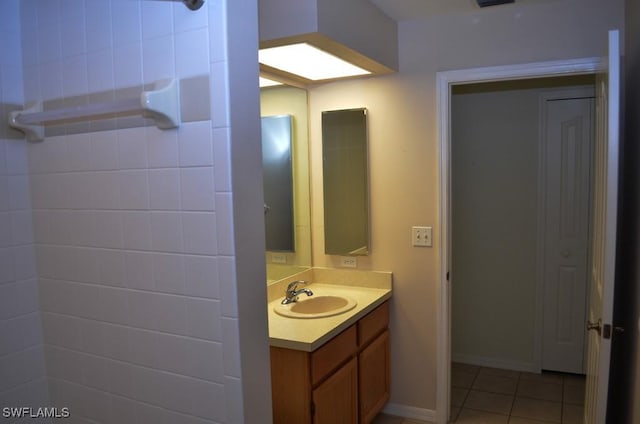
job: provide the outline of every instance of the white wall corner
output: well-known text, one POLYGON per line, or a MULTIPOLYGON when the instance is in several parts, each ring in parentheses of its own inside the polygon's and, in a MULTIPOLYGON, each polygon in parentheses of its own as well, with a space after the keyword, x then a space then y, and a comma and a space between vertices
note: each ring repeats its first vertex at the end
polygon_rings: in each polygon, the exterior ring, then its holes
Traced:
POLYGON ((383 412, 386 414, 397 416, 405 418, 414 419, 431 422, 435 422, 436 418, 436 411, 434 410, 393 403, 389 403, 384 407, 383 412))

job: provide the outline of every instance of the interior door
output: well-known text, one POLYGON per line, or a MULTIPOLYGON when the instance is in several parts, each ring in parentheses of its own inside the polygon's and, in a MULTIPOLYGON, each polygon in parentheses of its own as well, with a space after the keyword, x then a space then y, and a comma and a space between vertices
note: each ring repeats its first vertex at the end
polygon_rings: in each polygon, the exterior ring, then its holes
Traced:
POLYGON ((613 288, 615 271, 619 144, 620 60, 619 31, 609 32, 609 45, 606 71, 597 75, 596 86, 596 102, 594 180, 594 208, 592 226, 592 247, 590 300, 588 316, 589 335, 588 340, 587 375, 584 424, 605 424, 611 343, 610 337, 613 305, 613 288))
POLYGON ((590 207, 592 142, 593 134, 593 97, 546 100, 545 105, 545 198, 545 235, 543 336, 542 369, 580 374, 584 373, 584 359, 586 324, 586 312, 590 207))

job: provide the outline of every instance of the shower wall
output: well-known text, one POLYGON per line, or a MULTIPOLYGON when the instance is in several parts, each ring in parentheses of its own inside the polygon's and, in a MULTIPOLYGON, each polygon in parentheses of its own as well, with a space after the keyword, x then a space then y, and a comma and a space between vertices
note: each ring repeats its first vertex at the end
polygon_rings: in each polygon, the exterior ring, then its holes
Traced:
MULTIPOLYGON (((19 187, 24 191, 17 208, 33 205, 33 233, 28 210, 1 215, 25 225, 14 250, 32 248, 31 233, 35 241, 46 368, 51 405, 68 408, 73 423, 218 423, 245 422, 251 389, 268 399, 268 371, 260 358, 267 358, 266 325, 251 325, 252 317, 244 320, 246 331, 237 318, 248 298, 237 295, 239 281, 247 274, 236 270, 236 245, 234 239, 234 201, 232 130, 235 107, 228 101, 234 89, 228 76, 237 65, 246 69, 243 52, 229 59, 227 34, 237 28, 243 14, 250 16, 252 1, 246 1, 244 12, 222 0, 208 0, 199 11, 189 11, 181 2, 141 0, 60 1, 56 0, 21 0, 20 5, 25 103, 42 100, 48 108, 115 100, 138 94, 141 87, 166 78, 177 78, 182 82, 183 122, 177 130, 161 131, 144 119, 127 117, 49 127, 44 142, 13 141, 2 144, 8 154, 20 155, 22 168, 4 173, 22 173, 19 187), (253 373, 252 389, 243 384, 243 373, 250 373, 254 362, 265 369, 253 373), (258 348, 240 352, 244 339, 250 339, 258 348), (27 185, 25 147, 28 151, 29 195, 27 185)), ((36 295, 34 261, 19 285, 32 302, 16 301, 16 295, 1 296, 12 304, 28 305, 28 310, 15 312, 38 321, 36 295)), ((241 47, 257 44, 257 38, 233 39, 241 47)), ((252 92, 244 89, 258 112, 258 87, 252 92)), ((258 288, 249 303, 259 299, 264 306, 265 294, 258 288)), ((42 351, 36 338, 32 356, 42 351)), ((257 112, 254 127, 249 122, 246 127, 260 129, 257 112)), ((267 417, 261 404, 253 408, 267 417)))
MULTIPOLYGON (((31 220, 31 208, 27 159, 27 147, 21 134, 8 128, 6 120, 2 119, 0 123, 0 421, 4 423, 5 407, 42 406, 49 404, 45 374, 42 334, 38 301, 37 277, 31 220)), ((19 0, 3 0, 0 4, 0 72, 0 117, 4 117, 9 110, 20 108, 23 102, 19 7, 19 0)))

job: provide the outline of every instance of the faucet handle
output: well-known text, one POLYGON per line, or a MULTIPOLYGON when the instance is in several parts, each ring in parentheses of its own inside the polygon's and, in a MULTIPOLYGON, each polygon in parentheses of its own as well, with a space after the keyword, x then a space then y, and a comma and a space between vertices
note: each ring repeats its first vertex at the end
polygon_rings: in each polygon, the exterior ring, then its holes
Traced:
POLYGON ((307 285, 308 283, 308 281, 302 280, 297 280, 288 284, 287 289, 286 288, 287 293, 295 291, 299 285, 307 285))

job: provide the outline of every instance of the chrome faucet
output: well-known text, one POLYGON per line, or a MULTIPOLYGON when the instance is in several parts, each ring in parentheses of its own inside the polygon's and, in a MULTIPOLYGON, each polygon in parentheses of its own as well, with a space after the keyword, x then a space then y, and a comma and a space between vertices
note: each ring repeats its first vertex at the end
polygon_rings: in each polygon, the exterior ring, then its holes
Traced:
POLYGON ((302 293, 304 293, 308 296, 312 296, 313 292, 309 289, 303 288, 299 290, 296 290, 299 285, 307 285, 309 281, 303 281, 300 280, 289 283, 287 287, 285 299, 280 303, 284 305, 296 302, 298 300, 298 296, 302 293))

